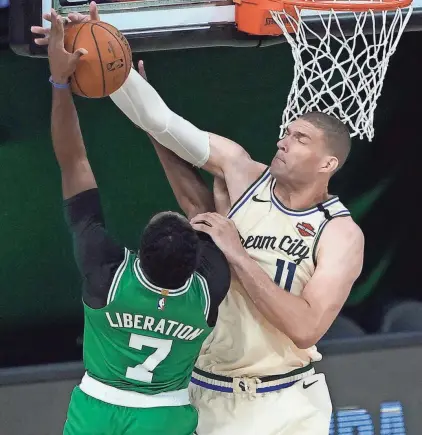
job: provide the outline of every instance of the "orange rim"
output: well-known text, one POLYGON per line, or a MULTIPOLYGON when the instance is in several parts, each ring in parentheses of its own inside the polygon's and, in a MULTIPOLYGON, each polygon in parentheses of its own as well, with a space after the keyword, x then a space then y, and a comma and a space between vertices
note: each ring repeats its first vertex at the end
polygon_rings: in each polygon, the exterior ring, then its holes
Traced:
POLYGON ((394 10, 409 7, 413 0, 396 0, 378 1, 370 2, 362 0, 363 1, 331 0, 283 0, 279 0, 274 2, 282 6, 282 8, 276 7, 271 10, 283 10, 285 6, 296 7, 300 9, 319 10, 331 10, 349 12, 363 12, 371 10, 375 11, 394 10))

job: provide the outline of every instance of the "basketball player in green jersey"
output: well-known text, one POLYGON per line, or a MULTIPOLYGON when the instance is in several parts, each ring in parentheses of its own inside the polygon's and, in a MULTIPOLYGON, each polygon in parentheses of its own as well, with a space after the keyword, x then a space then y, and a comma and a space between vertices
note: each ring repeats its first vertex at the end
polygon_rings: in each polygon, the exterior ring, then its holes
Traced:
MULTIPOLYGON (((73 391, 64 430, 64 435, 189 435, 194 433, 198 419, 196 409, 189 404, 188 386, 194 364, 203 342, 215 325, 219 304, 226 295, 230 281, 230 270, 223 254, 206 234, 196 232, 185 217, 173 212, 159 213, 152 218, 143 232, 138 253, 134 253, 116 244, 106 231, 96 182, 88 160, 68 82, 79 59, 86 51, 80 50, 73 54, 67 53, 63 46, 63 26, 61 18, 52 10, 51 19, 52 25, 48 49, 53 91, 52 114, 52 138, 54 151, 61 170, 65 213, 73 239, 78 266, 83 277, 83 298, 85 318, 84 341, 84 361, 86 372, 80 384, 73 391)), ((210 208, 198 196, 198 205, 190 209, 190 217, 210 208)), ((178 166, 182 172, 186 170, 185 178, 193 187, 196 181, 189 166, 178 166)))

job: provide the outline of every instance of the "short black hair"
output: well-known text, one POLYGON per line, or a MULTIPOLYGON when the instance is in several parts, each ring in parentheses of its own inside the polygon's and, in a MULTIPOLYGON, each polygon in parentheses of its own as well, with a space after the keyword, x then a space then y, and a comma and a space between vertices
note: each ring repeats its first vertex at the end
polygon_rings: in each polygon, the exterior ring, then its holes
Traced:
POLYGON ((199 260, 199 250, 200 246, 198 236, 196 232, 192 227, 187 219, 178 213, 168 212, 164 212, 158 214, 153 217, 145 228, 141 237, 139 255, 142 270, 153 284, 163 288, 174 289, 181 287, 197 268, 199 260))
POLYGON ((316 111, 312 111, 300 116, 301 119, 310 123, 324 132, 327 142, 327 146, 329 150, 338 160, 339 164, 337 170, 338 170, 343 166, 346 161, 351 149, 351 140, 349 130, 345 124, 334 116, 316 111))

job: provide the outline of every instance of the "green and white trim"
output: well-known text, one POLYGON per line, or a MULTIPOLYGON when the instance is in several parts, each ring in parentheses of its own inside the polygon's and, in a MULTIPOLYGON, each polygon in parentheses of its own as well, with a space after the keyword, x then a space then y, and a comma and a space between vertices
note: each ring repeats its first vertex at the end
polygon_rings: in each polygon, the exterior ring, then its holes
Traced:
POLYGON ((155 285, 149 281, 143 272, 141 268, 139 259, 135 259, 134 268, 135 274, 141 284, 149 290, 153 292, 161 295, 163 290, 167 291, 169 297, 174 296, 178 296, 183 294, 187 292, 192 282, 193 276, 192 274, 183 286, 177 289, 164 289, 155 285))
POLYGON ((114 300, 119 283, 121 278, 128 263, 130 253, 128 249, 125 248, 124 257, 124 259, 117 270, 115 274, 111 285, 109 291, 107 299, 107 305, 108 305, 114 300))
POLYGON ((208 285, 206 279, 199 274, 199 273, 195 273, 201 283, 201 287, 203 291, 205 300, 204 313, 205 319, 208 320, 209 313, 210 309, 210 297, 208 285))

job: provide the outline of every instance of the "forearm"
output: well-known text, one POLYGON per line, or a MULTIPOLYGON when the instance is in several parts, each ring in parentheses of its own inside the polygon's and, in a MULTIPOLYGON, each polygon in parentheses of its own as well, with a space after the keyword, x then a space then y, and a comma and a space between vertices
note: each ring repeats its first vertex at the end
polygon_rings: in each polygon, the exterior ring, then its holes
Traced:
POLYGON ((83 191, 97 187, 96 182, 86 155, 86 150, 84 144, 77 113, 70 89, 57 89, 53 87, 53 96, 51 122, 51 129, 53 146, 56 157, 61 170, 63 198, 67 199, 83 191))
POLYGON ((157 92, 142 76, 132 69, 127 80, 121 88, 110 96, 113 101, 133 123, 150 134, 161 144, 175 153, 184 160, 196 166, 201 167, 207 162, 210 154, 209 136, 207 132, 199 129, 192 124, 170 110, 157 92))
POLYGON ((306 348, 312 345, 309 339, 315 329, 314 314, 310 306, 307 301, 286 291, 275 284, 261 267, 252 259, 246 255, 231 264, 235 272, 243 286, 257 308, 269 322, 279 330, 285 334, 300 348, 306 348))
POLYGON ((79 124, 79 120, 70 89, 57 89, 53 87, 52 91, 53 95, 51 121, 51 132, 54 151, 60 168, 64 170, 75 162, 86 157, 86 152, 79 124))
POLYGON ((188 163, 183 160, 171 151, 159 144, 152 136, 148 135, 155 149, 177 201, 179 205, 189 219, 193 218, 197 214, 215 210, 215 207, 212 195, 205 182, 200 175, 198 170, 188 163))
POLYGON ((218 177, 214 177, 213 190, 213 196, 216 212, 223 216, 227 216, 231 208, 230 197, 225 179, 220 178, 218 177))

